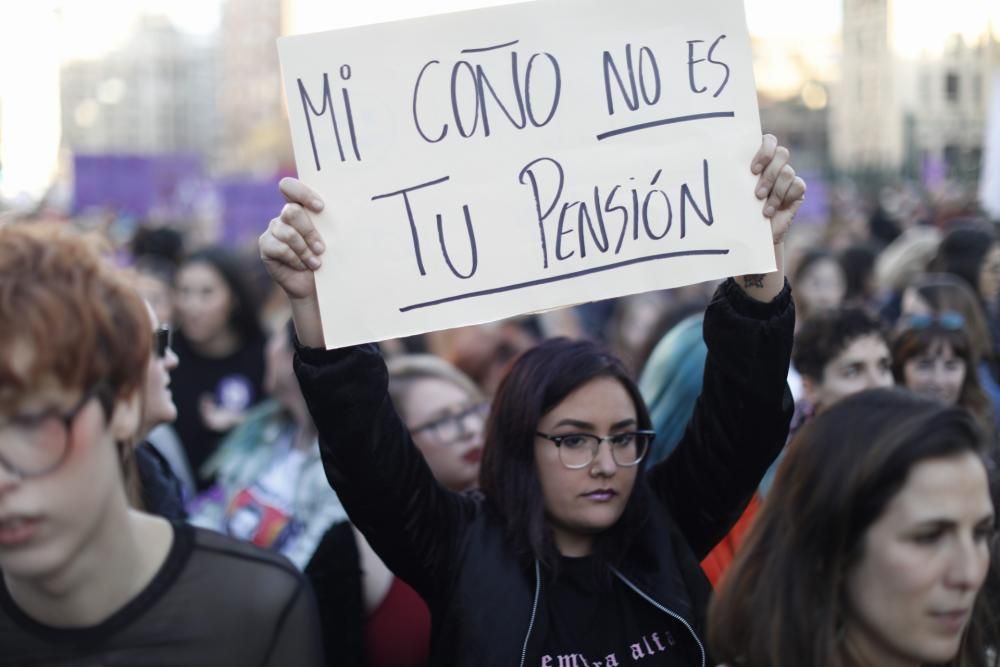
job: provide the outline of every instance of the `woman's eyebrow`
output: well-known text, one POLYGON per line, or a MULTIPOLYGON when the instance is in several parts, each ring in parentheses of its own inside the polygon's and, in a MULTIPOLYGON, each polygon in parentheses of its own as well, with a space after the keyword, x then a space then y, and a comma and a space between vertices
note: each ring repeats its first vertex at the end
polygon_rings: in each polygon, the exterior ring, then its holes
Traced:
POLYGON ((563 426, 571 426, 575 428, 586 429, 594 429, 594 424, 587 422, 569 418, 565 418, 556 423, 553 428, 557 428, 563 426))

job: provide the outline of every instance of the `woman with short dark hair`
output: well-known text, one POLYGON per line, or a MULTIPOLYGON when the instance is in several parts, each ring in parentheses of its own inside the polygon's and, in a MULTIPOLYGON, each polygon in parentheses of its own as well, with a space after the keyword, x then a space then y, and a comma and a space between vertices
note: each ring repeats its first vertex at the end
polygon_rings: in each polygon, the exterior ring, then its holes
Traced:
POLYGON ((180 363, 171 373, 178 414, 174 426, 187 455, 199 492, 206 490, 214 479, 202 466, 217 449, 223 437, 242 422, 250 408, 261 400, 263 391, 265 337, 258 321, 257 304, 244 276, 246 271, 235 254, 223 248, 211 247, 194 252, 183 261, 175 276, 176 329, 174 339, 174 349, 180 363))
POLYGON ((907 313, 900 317, 891 345, 892 369, 897 384, 918 393, 940 401, 948 405, 957 405, 966 409, 974 416, 986 433, 995 433, 995 422, 990 401, 982 388, 977 371, 978 361, 972 342, 966 331, 966 320, 957 311, 945 311, 937 314, 907 313))

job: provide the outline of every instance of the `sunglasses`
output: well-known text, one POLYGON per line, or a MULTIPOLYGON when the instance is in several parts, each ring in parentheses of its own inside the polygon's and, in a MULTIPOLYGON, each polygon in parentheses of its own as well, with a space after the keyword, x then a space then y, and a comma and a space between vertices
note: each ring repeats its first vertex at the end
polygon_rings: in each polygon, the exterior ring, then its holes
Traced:
POLYGON ((172 338, 172 329, 167 326, 162 326, 153 333, 153 350, 158 359, 164 359, 171 346, 172 338))
POLYGON ((907 328, 921 330, 935 326, 950 331, 957 331, 963 329, 965 324, 965 319, 960 313, 953 311, 946 311, 937 315, 917 314, 909 315, 903 320, 907 328))

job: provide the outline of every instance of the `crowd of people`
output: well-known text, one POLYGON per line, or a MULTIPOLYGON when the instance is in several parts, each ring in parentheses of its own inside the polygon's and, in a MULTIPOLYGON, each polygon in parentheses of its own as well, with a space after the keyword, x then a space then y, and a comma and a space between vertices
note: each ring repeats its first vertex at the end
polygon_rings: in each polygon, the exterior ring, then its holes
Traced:
POLYGON ((952 215, 877 202, 866 233, 804 229, 792 223, 807 191, 776 139, 768 134, 750 163, 756 195, 774 241, 777 271, 403 339, 326 350, 313 274, 327 256, 312 214, 335 205, 293 178, 282 181, 283 209, 264 213, 254 256, 219 247, 191 248, 170 228, 141 230, 123 250, 68 223, 21 220, 0 224, 0 665, 327 665, 381 667, 488 665, 550 667, 996 665, 1000 654, 1000 579, 994 570, 1000 387, 1000 235, 972 206, 952 215))

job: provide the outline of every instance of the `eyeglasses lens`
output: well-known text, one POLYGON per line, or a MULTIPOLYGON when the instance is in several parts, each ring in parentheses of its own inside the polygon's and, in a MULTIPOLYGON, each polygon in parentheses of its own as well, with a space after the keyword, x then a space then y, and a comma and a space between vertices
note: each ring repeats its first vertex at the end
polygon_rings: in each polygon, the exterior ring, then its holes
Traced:
POLYGON ((65 454, 69 438, 66 425, 61 417, 56 415, 51 415, 28 421, 16 421, 0 425, 0 459, 16 472, 26 477, 43 474, 59 464, 65 454))

